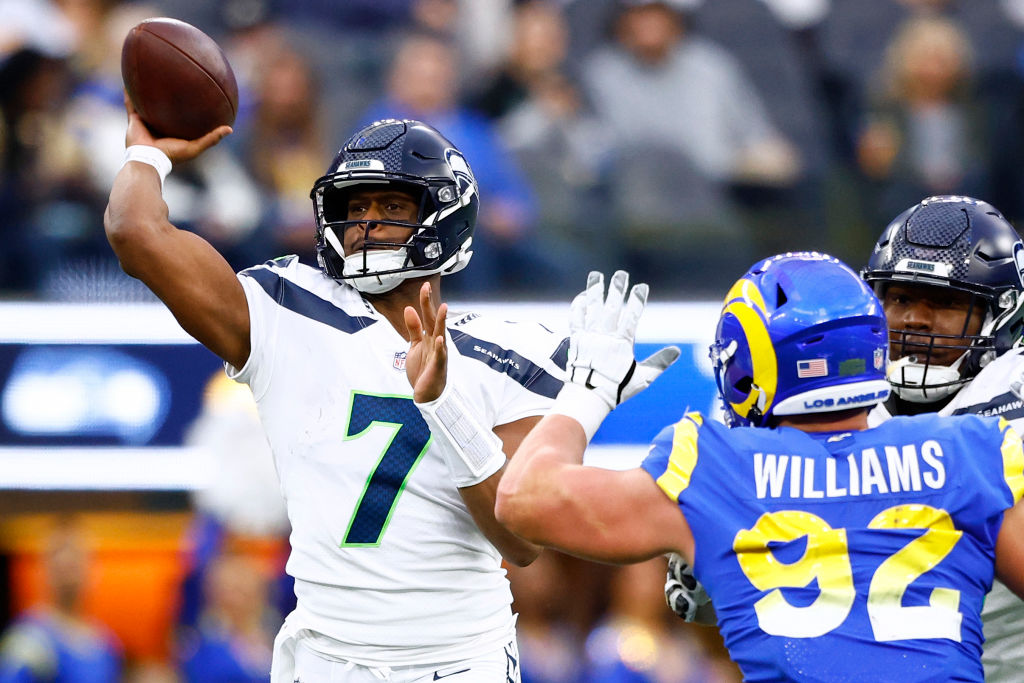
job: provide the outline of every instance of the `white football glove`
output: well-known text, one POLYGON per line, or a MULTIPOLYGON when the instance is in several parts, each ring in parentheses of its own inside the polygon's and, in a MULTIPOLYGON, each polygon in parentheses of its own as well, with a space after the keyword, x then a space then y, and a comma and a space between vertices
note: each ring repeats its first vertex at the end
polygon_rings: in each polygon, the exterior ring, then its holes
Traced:
POLYGON ((647 284, 635 284, 626 296, 629 277, 625 271, 616 271, 612 278, 605 298, 603 273, 593 271, 588 275, 587 288, 572 301, 570 319, 570 344, 568 354, 568 379, 555 401, 552 412, 573 417, 583 426, 589 442, 605 417, 618 405, 643 390, 680 356, 680 350, 675 346, 664 347, 638 364, 634 357, 634 339, 638 322, 646 304, 649 289, 647 284))
POLYGON ((668 566, 665 587, 665 596, 667 604, 676 614, 687 622, 693 622, 700 607, 708 603, 710 599, 704 588, 694 576, 692 570, 680 554, 670 553, 668 557, 668 566))

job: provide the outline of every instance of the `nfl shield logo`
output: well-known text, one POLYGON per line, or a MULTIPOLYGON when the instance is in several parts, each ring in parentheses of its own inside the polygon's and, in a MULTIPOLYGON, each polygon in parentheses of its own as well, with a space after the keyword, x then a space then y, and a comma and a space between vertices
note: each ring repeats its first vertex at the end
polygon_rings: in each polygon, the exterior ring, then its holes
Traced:
POLYGON ((400 352, 395 352, 393 360, 393 368, 400 371, 404 371, 406 366, 406 361, 407 351, 402 351, 400 352))
POLYGON ((883 367, 885 354, 884 349, 880 348, 875 348, 873 356, 873 365, 876 370, 881 370, 883 367))

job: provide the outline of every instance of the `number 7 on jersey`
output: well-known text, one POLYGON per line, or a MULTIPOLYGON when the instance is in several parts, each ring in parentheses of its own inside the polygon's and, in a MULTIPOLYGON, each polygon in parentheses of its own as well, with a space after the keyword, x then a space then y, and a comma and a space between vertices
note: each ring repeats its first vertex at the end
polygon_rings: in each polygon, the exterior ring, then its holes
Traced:
POLYGON ((351 518, 341 547, 373 547, 378 546, 401 494, 411 473, 426 451, 431 434, 412 398, 392 395, 376 395, 353 392, 348 424, 345 434, 346 440, 364 436, 375 427, 392 429, 393 434, 366 482, 351 518))

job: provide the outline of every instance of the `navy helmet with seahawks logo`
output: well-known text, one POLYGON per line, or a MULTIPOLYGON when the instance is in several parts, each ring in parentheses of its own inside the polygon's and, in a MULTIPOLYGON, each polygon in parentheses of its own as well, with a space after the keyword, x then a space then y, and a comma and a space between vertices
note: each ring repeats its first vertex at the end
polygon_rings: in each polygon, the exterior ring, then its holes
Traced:
POLYGON ((780 254, 757 263, 726 294, 710 355, 727 422, 731 426, 770 426, 781 416, 828 412, 869 407, 887 399, 891 389, 885 378, 887 351, 886 325, 882 305, 863 279, 836 258, 815 252, 780 254))
POLYGON ((316 218, 316 247, 319 264, 329 277, 350 282, 358 290, 368 293, 388 292, 406 279, 439 273, 450 274, 465 268, 472 254, 472 239, 479 209, 479 194, 475 179, 466 160, 455 146, 433 127, 419 121, 387 119, 373 123, 356 133, 343 145, 324 176, 317 180, 311 192, 316 218), (384 189, 389 186, 410 192, 420 204, 415 223, 387 221, 411 229, 409 240, 399 243, 366 240, 358 252, 345 256, 342 236, 347 228, 359 225, 368 233, 375 222, 348 220, 348 198, 354 187, 384 189))
POLYGON ((929 197, 896 217, 883 232, 862 275, 881 297, 888 285, 895 282, 930 285, 965 292, 972 296, 961 334, 949 335, 892 329, 889 333, 901 356, 889 368, 889 378, 898 396, 912 402, 935 402, 954 393, 992 359, 1020 344, 1024 322, 1024 244, 1011 224, 991 204, 971 197, 947 195, 929 197), (931 365, 929 351, 935 345, 963 349, 962 355, 950 366, 931 365), (967 326, 972 312, 980 308, 985 314, 979 334, 968 334, 967 326))

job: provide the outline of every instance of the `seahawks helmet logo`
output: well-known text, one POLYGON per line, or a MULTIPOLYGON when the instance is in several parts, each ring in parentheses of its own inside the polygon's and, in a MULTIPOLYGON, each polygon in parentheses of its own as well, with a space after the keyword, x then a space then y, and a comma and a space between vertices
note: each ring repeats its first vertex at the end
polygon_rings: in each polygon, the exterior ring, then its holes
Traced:
POLYGON ((471 188, 475 188, 476 182, 468 163, 459 151, 453 148, 448 148, 445 153, 447 162, 456 180, 459 190, 459 195, 463 197, 471 188))
POLYGON ((1021 280, 1022 286, 1024 286, 1024 243, 1019 241, 1014 244, 1013 251, 1013 256, 1017 272, 1021 280))

